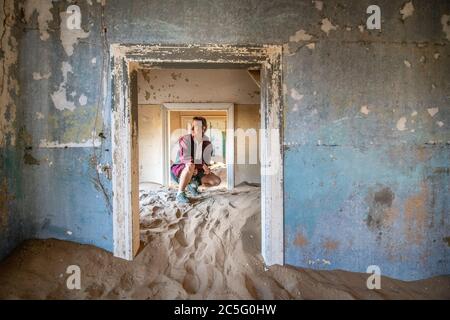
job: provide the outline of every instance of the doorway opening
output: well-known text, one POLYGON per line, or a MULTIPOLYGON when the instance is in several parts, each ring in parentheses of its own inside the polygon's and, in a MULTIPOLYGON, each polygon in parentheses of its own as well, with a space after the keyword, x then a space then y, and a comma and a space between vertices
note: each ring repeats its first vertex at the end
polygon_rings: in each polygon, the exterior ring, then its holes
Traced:
MULTIPOLYGON (((113 162, 113 207, 114 255, 131 261, 140 247, 139 228, 139 176, 142 169, 139 163, 139 98, 138 75, 142 69, 244 69, 256 80, 260 71, 261 102, 259 111, 261 119, 259 131, 260 146, 261 220, 261 253, 266 265, 284 264, 283 197, 282 128, 282 93, 281 46, 246 47, 236 46, 192 46, 112 45, 113 81, 112 142, 113 162)), ((214 109, 212 104, 208 106, 195 102, 179 102, 180 105, 164 103, 160 108, 162 123, 168 124, 161 131, 168 143, 162 143, 161 172, 161 181, 164 186, 170 182, 168 165, 171 159, 169 129, 171 125, 168 120, 178 118, 180 129, 189 123, 188 114, 193 108, 196 112, 226 111, 226 133, 225 142, 221 147, 217 139, 224 139, 215 136, 217 148, 216 161, 225 160, 227 189, 233 189, 235 182, 235 153, 231 154, 230 137, 235 139, 234 130, 230 128, 230 112, 234 115, 235 105, 230 102, 225 109, 226 102, 214 109)), ((211 125, 223 128, 223 114, 209 114, 211 125)))
MULTIPOLYGON (((221 183, 217 188, 233 189, 234 185, 235 167, 234 163, 235 147, 234 129, 235 121, 234 116, 235 108, 239 107, 232 103, 207 103, 203 102, 191 103, 171 103, 154 104, 159 101, 150 100, 139 103, 138 119, 139 125, 139 176, 140 184, 153 183, 165 186, 169 186, 173 184, 170 168, 177 161, 178 145, 178 139, 182 136, 191 133, 193 117, 204 117, 207 122, 207 129, 205 133, 205 139, 211 142, 212 146, 211 169, 221 178, 221 183)), ((156 85, 150 85, 153 89, 156 85)), ((259 117, 259 113, 253 115, 259 117)))

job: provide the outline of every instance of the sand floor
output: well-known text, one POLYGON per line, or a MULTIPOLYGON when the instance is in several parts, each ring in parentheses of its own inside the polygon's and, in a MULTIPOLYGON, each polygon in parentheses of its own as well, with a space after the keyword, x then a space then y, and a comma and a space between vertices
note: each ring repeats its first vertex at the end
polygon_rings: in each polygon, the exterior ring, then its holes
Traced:
POLYGON ((173 201, 176 191, 146 186, 140 193, 141 208, 141 234, 142 248, 135 260, 131 262, 115 258, 109 252, 90 246, 55 240, 30 240, 25 242, 0 264, 0 299, 424 299, 450 299, 450 275, 414 282, 405 282, 382 277, 382 290, 367 290, 366 285, 367 274, 341 271, 318 271, 287 266, 273 266, 265 269, 260 253, 260 188, 244 184, 231 193, 221 189, 203 192, 190 206, 179 206, 173 201), (81 270, 81 290, 68 290, 66 284, 66 268, 70 265, 78 265, 81 270))

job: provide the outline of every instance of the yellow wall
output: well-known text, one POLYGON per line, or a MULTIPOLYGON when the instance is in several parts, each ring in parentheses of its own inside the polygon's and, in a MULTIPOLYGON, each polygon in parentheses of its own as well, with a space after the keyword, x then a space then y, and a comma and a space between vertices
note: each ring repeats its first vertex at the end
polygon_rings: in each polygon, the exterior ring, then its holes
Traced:
POLYGON ((245 164, 237 164, 237 150, 238 142, 236 137, 235 140, 235 186, 245 181, 253 183, 260 183, 260 177, 259 144, 259 136, 260 122, 259 105, 235 105, 234 119, 235 121, 235 129, 243 129, 244 131, 251 128, 255 129, 257 133, 258 146, 257 155, 257 164, 249 164, 249 148, 248 146, 249 142, 246 138, 246 143, 245 156, 246 160, 245 164))
POLYGON ((150 182, 163 183, 162 159, 161 155, 163 151, 162 132, 162 126, 161 109, 159 105, 139 105, 138 112, 138 136, 139 158, 139 178, 140 182, 150 182))

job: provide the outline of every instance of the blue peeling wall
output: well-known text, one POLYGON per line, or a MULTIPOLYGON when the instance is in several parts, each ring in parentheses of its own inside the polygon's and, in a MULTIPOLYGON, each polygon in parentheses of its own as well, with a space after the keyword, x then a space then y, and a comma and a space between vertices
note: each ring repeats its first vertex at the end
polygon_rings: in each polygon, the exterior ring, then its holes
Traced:
POLYGON ((21 209, 25 213, 29 229, 28 238, 54 238, 90 244, 112 251, 112 222, 110 168, 111 162, 109 132, 109 119, 110 100, 103 101, 103 76, 102 72, 108 68, 103 61, 109 57, 101 36, 101 24, 102 6, 96 3, 91 6, 85 1, 80 5, 82 9, 82 30, 66 31, 64 15, 70 3, 63 1, 25 1, 24 8, 27 29, 21 41, 21 50, 19 54, 21 89, 25 94, 21 95, 24 129, 31 138, 30 155, 36 160, 24 167, 22 174, 25 196, 21 209), (47 17, 48 28, 42 26, 38 17, 47 17), (46 35, 48 31, 48 40, 42 40, 46 35))
POLYGON ((7 122, 16 138, 2 154, 1 177, 16 198, 1 196, 0 209, 8 216, 9 240, 1 233, 0 258, 24 238, 56 238, 92 244, 112 251, 110 119, 110 84, 102 82, 109 64, 108 47, 113 43, 220 44, 282 44, 284 49, 284 117, 285 259, 288 264, 304 267, 365 272, 369 265, 378 265, 384 275, 409 280, 450 273, 449 188, 450 160, 450 74, 449 27, 450 3, 446 1, 412 1, 411 5, 401 1, 237 1, 167 1, 121 0, 112 1, 82 0, 73 2, 80 6, 82 17, 81 30, 67 31, 64 13, 71 1, 23 0, 16 2, 18 60, 9 66, 15 70, 21 94, 12 100, 16 111, 16 120, 7 122), (365 30, 366 10, 371 3, 381 6, 382 32, 365 30))

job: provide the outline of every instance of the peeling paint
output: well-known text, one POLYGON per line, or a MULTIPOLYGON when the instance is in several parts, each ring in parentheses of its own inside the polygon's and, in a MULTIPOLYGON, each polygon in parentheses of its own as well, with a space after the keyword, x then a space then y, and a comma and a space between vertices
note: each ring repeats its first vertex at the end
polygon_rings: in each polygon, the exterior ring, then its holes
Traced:
POLYGON ((109 163, 103 164, 98 163, 96 167, 98 173, 101 174, 105 175, 108 180, 111 180, 112 178, 112 168, 110 164, 109 163))
POLYGON ((12 71, 18 60, 18 44, 16 39, 12 33, 12 27, 15 25, 16 21, 14 9, 14 1, 5 0, 3 10, 1 12, 1 18, 3 22, 0 26, 2 35, 0 44, 2 53, 0 56, 0 77, 1 81, 0 102, 0 148, 8 145, 15 146, 16 138, 14 123, 16 119, 16 103, 14 99, 19 93, 19 85, 17 80, 13 74, 12 76, 12 71))
POLYGON ((312 39, 313 38, 312 35, 308 34, 305 30, 301 29, 296 32, 295 35, 291 36, 290 35, 289 41, 291 42, 308 41, 312 39))
POLYGON ((320 258, 313 260, 308 260, 308 264, 312 265, 319 264, 327 265, 331 265, 331 261, 324 259, 318 259, 320 258))
POLYGON ((361 107, 360 112, 366 115, 368 115, 370 111, 368 107, 368 106, 365 105, 361 107))
POLYGON ((63 80, 59 86, 59 89, 51 95, 52 100, 56 109, 61 110, 68 109, 72 111, 76 108, 74 102, 70 101, 67 100, 67 93, 66 89, 68 78, 68 72, 73 73, 72 66, 67 62, 62 62, 62 66, 61 69, 63 76, 63 80))
POLYGON ((41 139, 40 142, 39 147, 42 148, 83 148, 100 147, 101 145, 101 140, 97 138, 93 139, 87 140, 83 140, 82 142, 59 143, 58 141, 48 141, 45 139, 41 139))
POLYGON ((412 1, 405 3, 402 8, 401 10, 400 8, 401 19, 404 20, 409 17, 413 15, 414 9, 414 7, 412 1))
POLYGON ((33 72, 33 79, 36 80, 46 80, 50 78, 51 74, 50 72, 45 74, 42 74, 37 72, 33 72))
POLYGON ((337 30, 338 26, 337 25, 333 25, 329 19, 327 18, 323 18, 321 22, 321 30, 327 34, 328 37, 329 33, 329 32, 333 30, 337 30))
POLYGON ((87 103, 87 98, 83 93, 79 98, 79 103, 81 106, 85 106, 87 103))
POLYGON ((323 7, 323 1, 313 1, 314 4, 316 9, 320 11, 322 11, 323 7))
POLYGON ((52 0, 29 0, 25 2, 25 6, 24 8, 26 23, 30 23, 32 17, 35 11, 37 14, 37 18, 38 26, 40 34, 40 39, 45 42, 50 36, 48 32, 49 24, 53 19, 53 16, 51 12, 52 6, 52 0))
POLYGON ((304 95, 301 94, 294 88, 291 89, 291 94, 290 94, 293 99, 298 101, 303 99, 304 95))
POLYGON ((427 110, 430 116, 433 117, 439 112, 439 108, 434 107, 432 108, 427 108, 427 110))
POLYGON ((444 126, 444 123, 441 121, 437 121, 436 124, 440 127, 444 126))
POLYGON ((84 30, 80 29, 67 29, 67 20, 70 14, 64 11, 60 13, 61 22, 60 25, 61 32, 60 36, 62 45, 67 55, 68 56, 72 56, 74 49, 75 44, 77 44, 79 39, 84 39, 89 37, 89 32, 85 32, 84 30))
MULTIPOLYGON (((28 16, 31 22, 23 26, 26 37, 20 38, 20 47, 15 46, 7 31, 0 44, 9 60, 21 50, 36 45, 53 61, 41 69, 27 69, 24 75, 38 70, 37 78, 45 77, 47 71, 52 70, 51 81, 33 82, 34 75, 23 78, 26 91, 20 95, 28 101, 18 109, 20 123, 15 123, 15 88, 12 84, 17 62, 6 64, 5 79, 11 99, 1 99, 0 123, 7 123, 14 133, 17 126, 30 124, 34 139, 45 138, 41 148, 68 148, 100 146, 100 141, 90 140, 95 115, 88 111, 96 109, 94 102, 102 101, 98 116, 104 112, 106 144, 112 139, 111 108, 118 108, 118 98, 111 102, 108 89, 99 95, 95 92, 102 75, 110 88, 108 58, 95 58, 111 52, 100 48, 98 33, 106 26, 111 43, 173 43, 205 43, 220 41, 236 41, 240 43, 284 43, 301 26, 313 34, 312 39, 298 45, 290 43, 292 47, 306 47, 293 58, 285 51, 282 76, 288 85, 282 89, 286 96, 283 114, 285 141, 284 157, 289 163, 284 176, 284 187, 290 194, 285 200, 286 264, 305 265, 309 257, 318 269, 331 260, 336 268, 360 271, 361 264, 375 258, 383 262, 383 274, 411 280, 448 271, 448 262, 441 263, 442 238, 450 236, 438 219, 447 208, 446 197, 436 198, 436 209, 427 208, 436 220, 433 227, 426 225, 424 245, 405 249, 405 197, 419 186, 430 167, 447 165, 448 127, 446 104, 447 50, 445 43, 445 24, 441 27, 443 6, 422 5, 403 26, 398 11, 404 2, 385 6, 394 9, 393 15, 385 16, 390 32, 375 36, 366 32, 363 24, 364 10, 359 10, 361 15, 345 22, 348 13, 364 7, 353 3, 335 3, 324 8, 332 21, 348 31, 353 27, 353 32, 335 33, 336 37, 328 41, 315 42, 315 37, 325 38, 318 25, 326 12, 318 12, 317 1, 295 6, 296 11, 289 11, 292 1, 260 15, 246 24, 248 31, 238 30, 236 35, 220 30, 220 25, 211 25, 202 13, 193 12, 190 32, 172 33, 170 28, 186 22, 175 16, 167 21, 160 8, 148 5, 143 1, 133 1, 108 8, 105 26, 95 6, 85 21, 84 32, 91 31, 91 38, 76 38, 63 46, 58 31, 37 25, 47 12, 41 9, 28 16), (362 220, 372 202, 364 202, 366 188, 374 182, 395 190, 398 209, 385 205, 384 218, 396 217, 395 225, 383 224, 393 229, 383 231, 383 241, 375 243, 378 232, 370 233, 362 220), (323 238, 340 240, 341 246, 329 256, 310 256, 312 252, 323 252, 323 238), (86 82, 74 81, 80 62, 83 68, 106 65, 102 74, 96 67, 86 74, 86 82), (161 15, 161 31, 145 35, 147 19, 153 19, 161 15), (300 248, 296 244, 304 243, 297 233, 300 224, 304 229, 308 247, 300 248), (395 127, 397 119, 404 115, 404 123, 399 128, 415 127, 400 134, 395 127), (430 119, 425 106, 440 107, 441 113, 430 119), (427 252, 431 255, 419 268, 415 258, 427 252), (278 24, 262 26, 260 17, 272 22, 275 13, 278 24), (335 225, 350 232, 337 235, 329 225, 335 225), (292 196, 297 191, 298 181, 311 186, 292 196), (50 33, 50 41, 41 44, 42 31, 50 33), (197 31, 198 25, 212 27, 211 32, 197 31), (399 150, 387 162, 384 157, 393 149, 399 150), (298 92, 292 97, 290 87, 305 92, 305 97, 298 92), (414 64, 414 68, 403 66, 405 57, 414 64), (327 185, 316 187, 327 177, 331 186, 328 190, 327 185), (134 26, 119 23, 130 18, 135 22, 134 26), (330 152, 320 153, 333 144, 332 162, 330 152), (48 103, 54 103, 58 110, 48 110, 48 103), (66 59, 68 68, 64 74, 62 62, 66 59), (389 254, 398 257, 395 262, 388 260, 389 254), (133 10, 114 11, 131 5, 133 10), (46 101, 51 93, 60 94, 52 97, 52 101, 46 101), (153 8, 152 12, 142 13, 144 8, 153 8), (295 170, 301 162, 305 170, 295 170), (377 106, 364 105, 376 101, 377 106), (86 88, 87 83, 92 84, 92 90, 86 88), (358 262, 349 257, 359 256, 358 262), (35 119, 42 119, 46 121, 31 122, 35 119), (429 45, 414 42, 427 41, 429 45), (432 141, 420 147, 424 141, 432 141), (137 16, 129 17, 131 11, 137 16)), ((84 158, 77 158, 73 167, 67 160, 74 154, 85 154, 84 150, 60 151, 62 159, 40 160, 42 165, 48 163, 57 174, 82 169, 84 158)), ((108 166, 113 156, 102 151, 101 163, 88 169, 90 174, 103 174, 108 177, 108 166)), ((96 245, 105 244, 95 238, 96 232, 82 232, 67 224, 61 231, 72 230, 80 238, 96 245)), ((106 203, 95 202, 100 193, 94 192, 88 212, 97 212, 98 221, 107 222, 100 213, 106 203)), ((40 215, 46 215, 54 209, 53 200, 38 210, 40 215)), ((238 3, 233 3, 232 20, 241 21, 242 16, 234 16, 235 12, 245 12, 238 3)), ((58 19, 62 4, 53 1, 54 7, 48 13, 58 19)), ((76 222, 86 217, 83 210, 71 207, 76 222)), ((36 183, 45 183, 38 180, 48 169, 34 167, 36 183)), ((52 157, 53 150, 38 150, 35 156, 52 157)), ((142 47, 133 46, 135 56, 144 58, 142 47)), ((49 20, 51 28, 59 29, 59 22, 49 20)), ((85 177, 80 177, 73 186, 83 185, 85 177)), ((112 86, 126 81, 116 77, 112 86)), ((279 115, 274 110, 267 110, 273 118, 279 115)), ((158 59, 170 57, 168 49, 158 59)), ((22 51, 25 59, 34 54, 22 51)), ((409 205, 412 216, 418 210, 409 205)), ((437 190, 447 184, 435 183, 437 190)), ((411 237, 417 224, 411 224, 411 237)), ((77 204, 80 198, 73 198, 72 204, 77 204)), ((106 180, 107 195, 111 184, 106 180)), ((32 206, 33 202, 27 199, 25 205, 32 206)), ((110 236, 106 246, 111 251, 110 236)), ((210 58, 217 53, 211 48, 210 58)), ((87 0, 89 5, 96 1, 87 0)))
POLYGON ((36 119, 40 120, 45 118, 43 114, 40 112, 36 112, 36 119))
POLYGON ((397 130, 402 131, 406 130, 407 128, 406 129, 406 124, 407 120, 406 117, 401 117, 397 122, 396 126, 397 130))
POLYGON ((412 65, 411 64, 408 60, 404 60, 404 65, 409 68, 411 68, 412 65))

